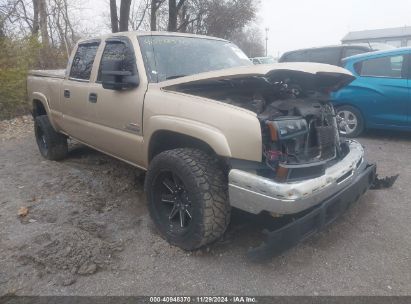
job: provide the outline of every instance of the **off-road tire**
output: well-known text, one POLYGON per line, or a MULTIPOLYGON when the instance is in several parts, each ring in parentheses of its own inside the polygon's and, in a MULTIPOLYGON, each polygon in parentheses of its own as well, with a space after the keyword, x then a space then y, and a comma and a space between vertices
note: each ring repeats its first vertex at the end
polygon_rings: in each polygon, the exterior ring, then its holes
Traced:
POLYGON ((362 134, 365 129, 365 122, 363 117, 360 111, 356 108, 348 105, 344 105, 336 108, 337 116, 342 111, 347 111, 351 113, 355 116, 357 120, 357 124, 356 127, 351 133, 347 134, 343 134, 344 137, 351 138, 355 138, 362 134))
POLYGON ((146 176, 145 185, 145 190, 147 194, 150 215, 162 237, 172 244, 186 250, 194 250, 213 242, 220 238, 226 230, 230 220, 230 213, 231 209, 228 200, 228 186, 227 177, 220 167, 216 159, 200 150, 194 149, 183 148, 167 151, 159 154, 152 161, 146 176), (174 174, 178 175, 191 199, 191 203, 193 215, 190 224, 186 233, 182 234, 175 233, 172 229, 172 225, 161 218, 159 208, 155 201, 156 197, 155 190, 156 179, 161 173, 166 171, 170 171, 174 174))
POLYGON ((42 115, 35 117, 34 126, 36 141, 40 152, 43 157, 49 160, 57 161, 63 159, 67 156, 68 152, 68 145, 66 136, 55 131, 49 120, 48 115, 42 115))

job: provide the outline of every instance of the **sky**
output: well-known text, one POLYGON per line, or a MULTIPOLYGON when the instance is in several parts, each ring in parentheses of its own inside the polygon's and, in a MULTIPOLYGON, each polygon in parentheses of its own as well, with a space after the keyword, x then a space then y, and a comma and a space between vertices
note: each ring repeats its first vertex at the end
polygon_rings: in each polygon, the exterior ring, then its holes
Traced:
MULTIPOLYGON (((269 28, 268 37, 268 53, 275 57, 287 51, 309 47, 339 44, 342 38, 350 31, 396 27, 411 25, 411 0, 260 0, 261 4, 258 14, 257 23, 265 37, 265 28, 269 28)), ((94 15, 91 21, 92 27, 98 25, 102 33, 109 29, 105 26, 101 26, 102 22, 108 23, 108 19, 101 16, 108 16, 109 0, 89 0, 83 1, 84 7, 83 14, 87 16, 94 15)))
POLYGON ((302 48, 335 44, 339 44, 342 38, 350 31, 354 31, 411 25, 411 0, 282 0, 262 0, 258 20, 259 26, 265 35, 265 28, 269 27, 268 38, 268 54, 276 56, 287 51, 302 48))

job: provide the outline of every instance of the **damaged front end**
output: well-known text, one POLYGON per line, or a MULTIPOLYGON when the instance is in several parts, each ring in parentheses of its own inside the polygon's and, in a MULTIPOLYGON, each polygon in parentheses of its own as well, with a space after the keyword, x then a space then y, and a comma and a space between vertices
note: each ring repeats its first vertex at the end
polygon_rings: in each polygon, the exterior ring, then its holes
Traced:
POLYGON ((376 173, 376 166, 365 161, 363 147, 356 141, 340 138, 335 112, 330 100, 330 93, 348 85, 354 78, 349 72, 342 69, 335 71, 329 66, 314 66, 328 71, 314 70, 305 64, 305 69, 291 69, 277 68, 261 74, 234 75, 181 83, 169 87, 166 89, 219 101, 249 110, 255 113, 261 126, 262 144, 262 162, 254 162, 231 160, 229 176, 229 198, 232 206, 254 214, 264 212, 279 216, 293 217, 292 223, 278 230, 267 233, 267 241, 261 246, 250 251, 250 256, 256 259, 265 258, 281 253, 334 220, 373 185, 376 173))
MULTIPOLYGON (((347 152, 345 141, 340 139, 334 110, 329 100, 330 92, 337 90, 351 82, 355 78, 348 73, 302 71, 298 70, 274 69, 263 75, 250 74, 246 75, 233 75, 178 84, 167 88, 167 90, 208 98, 243 108, 255 112, 261 125, 262 139, 263 163, 255 163, 253 168, 248 163, 248 169, 253 169, 259 175, 282 182, 289 182, 318 177, 324 174, 325 169, 331 161, 337 161, 345 156, 347 152)), ((233 161, 233 167, 241 169, 241 162, 233 161)))

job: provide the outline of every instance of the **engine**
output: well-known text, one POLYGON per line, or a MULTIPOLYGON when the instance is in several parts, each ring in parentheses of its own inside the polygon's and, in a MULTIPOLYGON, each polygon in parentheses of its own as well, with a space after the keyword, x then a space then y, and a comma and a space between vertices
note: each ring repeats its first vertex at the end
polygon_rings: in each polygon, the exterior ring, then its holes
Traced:
POLYGON ((255 169, 258 174, 281 181, 294 181, 311 178, 323 175, 327 166, 341 158, 347 153, 347 145, 340 139, 334 110, 330 101, 331 92, 352 81, 353 77, 339 74, 332 74, 321 73, 313 74, 292 70, 275 70, 264 77, 258 76, 235 77, 196 82, 169 87, 168 89, 204 97, 247 109, 255 113, 261 125, 262 138, 263 164, 256 164, 255 169))
POLYGON ((292 181, 301 179, 312 178, 322 175, 327 165, 338 158, 343 156, 344 151, 340 139, 334 109, 330 102, 328 93, 314 90, 305 90, 296 83, 281 81, 271 84, 269 91, 260 90, 252 96, 245 94, 231 95, 223 101, 231 104, 243 107, 256 113, 261 125, 263 146, 263 158, 268 170, 259 170, 261 174, 282 181, 292 181))

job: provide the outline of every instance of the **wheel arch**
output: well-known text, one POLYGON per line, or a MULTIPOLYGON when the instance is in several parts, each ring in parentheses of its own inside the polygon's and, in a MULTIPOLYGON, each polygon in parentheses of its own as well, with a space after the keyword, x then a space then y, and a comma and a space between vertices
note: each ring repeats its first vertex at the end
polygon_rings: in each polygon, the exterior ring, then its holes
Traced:
POLYGON ((34 92, 32 95, 32 111, 33 117, 35 117, 41 115, 49 115, 50 111, 48 103, 47 98, 44 94, 38 92, 34 92))
POLYGON ((145 124, 144 131, 145 142, 144 149, 146 157, 146 163, 147 167, 155 155, 164 151, 177 148, 197 148, 222 157, 231 157, 232 153, 227 139, 221 131, 211 126, 199 122, 177 117, 165 116, 154 116, 149 118, 145 124))
POLYGON ((147 153, 148 165, 154 157, 159 154, 165 151, 180 148, 195 148, 203 151, 209 154, 217 154, 215 150, 206 142, 202 140, 192 136, 186 134, 168 130, 163 129, 155 131, 150 138, 150 141, 148 147, 148 155, 147 153))
POLYGON ((32 114, 34 118, 41 115, 48 115, 46 108, 40 100, 36 99, 34 99, 32 103, 32 114))

